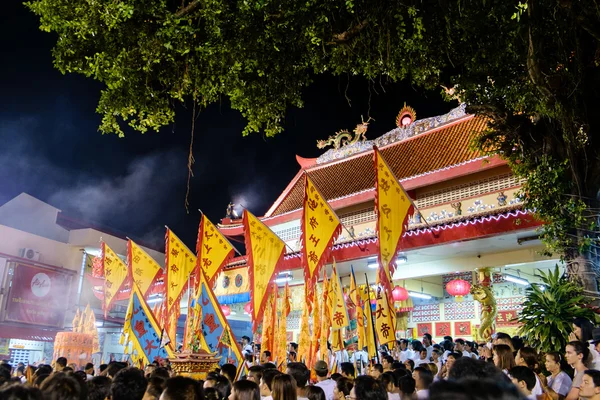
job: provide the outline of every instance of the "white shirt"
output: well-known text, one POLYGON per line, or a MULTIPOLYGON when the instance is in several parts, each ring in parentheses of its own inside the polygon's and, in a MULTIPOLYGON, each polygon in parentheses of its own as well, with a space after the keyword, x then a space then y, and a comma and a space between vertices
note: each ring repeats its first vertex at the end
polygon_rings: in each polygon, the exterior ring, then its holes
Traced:
POLYGON ((531 396, 536 396, 544 394, 543 393, 540 381, 537 375, 538 374, 535 374, 536 380, 536 384, 534 388, 531 393, 533 395, 531 396))
POLYGON ((417 359, 419 360, 414 360, 415 366, 414 364, 415 368, 421 365, 422 364, 428 364, 429 362, 429 360, 427 359, 423 360, 421 359, 417 359))
POLYGON ((414 355, 414 353, 410 350, 406 349, 408 350, 402 351, 400 353, 400 362, 404 363, 405 362, 409 359, 413 359, 414 355))
POLYGON ((343 349, 343 350, 335 352, 335 358, 339 366, 340 363, 349 361, 349 357, 348 353, 346 349, 343 349))
POLYGON ((590 357, 592 360, 592 368, 596 370, 600 370, 600 354, 596 349, 594 344, 590 343, 589 346, 590 353, 590 357))
POLYGON ((430 346, 426 347, 427 353, 427 359, 430 359, 432 357, 433 347, 431 344, 430 346))
POLYGON ((244 356, 249 354, 253 354, 253 352, 252 345, 248 344, 244 347, 242 353, 244 356))
POLYGON ((333 393, 336 386, 336 382, 329 378, 327 379, 319 382, 314 385, 321 388, 322 388, 325 394, 326 400, 332 400, 334 395, 333 393))
POLYGON ((262 400, 273 400, 273 397, 271 396, 264 396, 266 397, 261 397, 262 400))
POLYGON ((388 392, 388 400, 400 400, 400 394, 398 393, 392 393, 388 392))
POLYGON ((428 399, 429 395, 429 391, 428 389, 424 389, 422 390, 418 390, 416 391, 417 399, 421 400, 428 399))

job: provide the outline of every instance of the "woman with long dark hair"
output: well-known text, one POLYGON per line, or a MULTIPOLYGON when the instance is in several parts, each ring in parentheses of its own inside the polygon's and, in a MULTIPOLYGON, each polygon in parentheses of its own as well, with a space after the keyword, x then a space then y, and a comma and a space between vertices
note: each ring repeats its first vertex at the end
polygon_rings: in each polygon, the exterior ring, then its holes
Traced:
POLYGON ((569 336, 569 341, 580 341, 588 344, 590 354, 584 362, 588 367, 598 370, 600 369, 600 353, 596 350, 594 342, 592 344, 594 324, 586 318, 578 317, 573 320, 572 328, 573 330, 569 336))
POLYGON ((290 375, 284 374, 274 376, 272 384, 272 394, 273 400, 297 400, 297 394, 296 389, 297 387, 295 379, 290 375))
POLYGON ((508 345, 502 344, 498 344, 493 346, 493 361, 496 367, 503 371, 507 376, 509 370, 516 366, 515 360, 511 349, 508 345))
POLYGON ((254 381, 248 380, 240 380, 233 384, 231 393, 228 400, 259 400, 261 399, 259 387, 254 381))

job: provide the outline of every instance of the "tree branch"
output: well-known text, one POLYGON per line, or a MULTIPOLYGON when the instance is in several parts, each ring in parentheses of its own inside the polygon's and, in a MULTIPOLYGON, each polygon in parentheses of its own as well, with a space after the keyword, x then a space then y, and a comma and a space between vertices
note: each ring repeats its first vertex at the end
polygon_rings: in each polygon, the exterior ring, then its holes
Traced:
POLYGON ((355 26, 350 28, 344 32, 337 34, 333 34, 332 41, 327 44, 340 44, 348 42, 352 39, 366 27, 369 23, 369 19, 363 19, 359 24, 355 26))
POLYGON ((186 6, 181 8, 175 13, 175 17, 180 18, 192 12, 197 9, 200 5, 200 0, 194 0, 186 6))

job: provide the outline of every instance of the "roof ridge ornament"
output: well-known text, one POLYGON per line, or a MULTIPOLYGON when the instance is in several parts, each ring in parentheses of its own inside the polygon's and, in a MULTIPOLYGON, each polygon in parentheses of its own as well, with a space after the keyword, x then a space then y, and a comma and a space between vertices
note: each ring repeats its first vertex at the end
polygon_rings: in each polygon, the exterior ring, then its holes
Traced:
MULTIPOLYGON (((374 145, 381 147, 394 143, 400 142, 411 137, 419 135, 445 124, 463 117, 466 115, 466 104, 462 103, 457 107, 442 115, 418 120, 413 120, 407 125, 397 127, 392 130, 373 140, 364 140, 364 134, 371 119, 358 125, 354 131, 357 136, 359 127, 364 126, 364 132, 361 133, 362 136, 354 137, 350 141, 348 137, 342 144, 342 131, 338 132, 340 136, 336 147, 336 140, 337 136, 333 135, 326 140, 317 141, 318 148, 323 148, 329 145, 333 145, 333 147, 317 158, 316 163, 321 164, 345 158, 355 154, 372 150, 374 145)), ((409 111, 407 106, 400 111, 399 118, 403 115, 404 111, 409 111)), ((406 116, 413 117, 412 113, 406 116)))
POLYGON ((408 126, 412 123, 416 121, 416 112, 413 107, 408 106, 405 101, 403 107, 398 114, 396 118, 396 126, 399 128, 404 128, 408 126))
POLYGON ((366 122, 365 122, 363 117, 361 116, 362 123, 356 125, 355 129, 353 130, 354 136, 348 130, 344 129, 339 131, 334 135, 329 136, 328 140, 317 140, 317 148, 322 149, 328 146, 333 146, 333 149, 337 150, 343 147, 350 146, 360 142, 361 143, 366 141, 366 136, 365 136, 369 123, 372 119, 370 116, 366 122))

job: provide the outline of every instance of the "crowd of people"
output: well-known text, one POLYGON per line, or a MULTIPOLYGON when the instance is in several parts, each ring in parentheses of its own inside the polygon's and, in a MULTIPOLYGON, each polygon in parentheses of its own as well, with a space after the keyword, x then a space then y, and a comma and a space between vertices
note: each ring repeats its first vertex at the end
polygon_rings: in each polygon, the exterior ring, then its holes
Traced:
MULTIPOLYGON (((168 365, 150 364, 143 370, 118 361, 97 367, 90 363, 80 368, 68 364, 64 357, 58 358, 53 365, 26 366, 21 364, 14 366, 5 361, 0 364, 0 400, 299 400, 388 400, 497 399, 572 400, 581 399, 600 400, 600 329, 595 329, 589 320, 575 318, 572 333, 564 351, 541 354, 519 338, 498 332, 490 343, 476 343, 448 337, 436 345, 427 333, 422 340, 399 340, 392 350, 384 346, 378 355, 371 358, 358 351, 348 356, 348 360, 337 364, 335 354, 316 362, 311 370, 304 363, 289 360, 279 366, 270 361, 270 353, 264 349, 256 361, 250 356, 242 377, 238 377, 238 368, 232 364, 224 364, 201 380, 175 375, 168 365)), ((296 358, 295 347, 291 345, 292 359, 296 358)), ((247 337, 243 350, 249 352, 247 337)))

